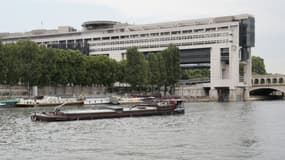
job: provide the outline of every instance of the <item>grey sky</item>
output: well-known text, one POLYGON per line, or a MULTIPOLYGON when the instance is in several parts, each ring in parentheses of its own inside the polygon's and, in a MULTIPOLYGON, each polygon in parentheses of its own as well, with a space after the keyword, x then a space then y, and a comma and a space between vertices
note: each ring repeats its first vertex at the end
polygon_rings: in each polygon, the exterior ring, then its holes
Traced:
POLYGON ((268 72, 275 73, 281 73, 285 74, 285 56, 283 53, 285 46, 284 42, 285 38, 285 22, 283 18, 285 14, 285 0, 273 0, 269 1, 263 0, 8 0, 1 0, 0 11, 1 19, 0 32, 23 32, 40 28, 55 28, 60 25, 70 25, 80 29, 82 22, 89 20, 112 20, 138 24, 188 19, 192 19, 248 13, 254 15, 256 19, 256 46, 253 51, 254 55, 260 56, 264 58, 268 72))

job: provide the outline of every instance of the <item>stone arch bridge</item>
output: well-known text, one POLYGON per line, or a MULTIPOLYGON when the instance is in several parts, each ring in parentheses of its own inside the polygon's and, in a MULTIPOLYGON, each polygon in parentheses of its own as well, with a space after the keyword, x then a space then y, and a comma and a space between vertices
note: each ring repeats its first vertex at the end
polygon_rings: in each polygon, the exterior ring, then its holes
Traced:
POLYGON ((273 75, 253 75, 252 78, 252 86, 249 91, 250 93, 248 94, 252 95, 256 95, 273 96, 281 96, 283 97, 285 93, 285 75, 275 74, 271 74, 273 75))

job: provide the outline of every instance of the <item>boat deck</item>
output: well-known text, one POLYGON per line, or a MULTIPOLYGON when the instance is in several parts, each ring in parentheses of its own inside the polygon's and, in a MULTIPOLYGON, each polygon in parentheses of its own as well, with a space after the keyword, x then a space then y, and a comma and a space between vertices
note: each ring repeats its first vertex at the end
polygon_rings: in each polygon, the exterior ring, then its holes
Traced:
MULTIPOLYGON (((108 109, 92 109, 76 110, 71 110, 61 111, 65 114, 77 114, 92 113, 90 114, 95 113, 107 113, 116 112, 116 109, 111 109, 112 108, 108 109)), ((134 111, 147 110, 145 111, 151 110, 155 110, 158 108, 154 107, 145 107, 144 109, 135 107, 134 108, 124 107, 126 108, 122 108, 123 113, 124 112, 130 111, 134 111)))

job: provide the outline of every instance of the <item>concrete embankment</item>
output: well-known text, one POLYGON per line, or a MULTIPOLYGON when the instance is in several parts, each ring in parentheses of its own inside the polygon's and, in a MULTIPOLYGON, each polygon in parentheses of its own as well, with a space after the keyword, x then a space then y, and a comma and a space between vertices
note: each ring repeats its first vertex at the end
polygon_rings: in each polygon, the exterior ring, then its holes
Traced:
POLYGON ((37 87, 36 92, 38 93, 36 94, 34 89, 32 88, 34 87, 22 86, 16 86, 0 85, 0 99, 9 98, 19 97, 20 98, 30 97, 35 95, 42 95, 57 96, 70 97, 91 96, 101 96, 108 95, 107 90, 105 87, 97 87, 93 86, 88 87, 76 86, 59 86, 55 87, 53 86, 37 87))
MULTIPOLYGON (((96 97, 103 96, 108 96, 113 95, 122 94, 121 92, 119 93, 115 92, 111 93, 104 87, 88 86, 81 87, 83 86, 51 86, 37 87, 36 91, 35 91, 34 87, 22 86, 14 86, 0 85, 0 99, 11 98, 25 98, 34 96, 35 94, 34 92, 37 92, 36 96, 37 95, 58 96, 67 97, 98 96, 96 97)), ((204 90, 191 88, 192 89, 185 89, 183 94, 180 89, 176 89, 176 96, 182 97, 186 102, 208 102, 210 101, 209 97, 205 94, 204 90)), ((161 95, 163 95, 163 91, 161 91, 161 95)), ((127 94, 129 93, 124 93, 127 94)), ((151 94, 150 92, 149 95, 151 94)))

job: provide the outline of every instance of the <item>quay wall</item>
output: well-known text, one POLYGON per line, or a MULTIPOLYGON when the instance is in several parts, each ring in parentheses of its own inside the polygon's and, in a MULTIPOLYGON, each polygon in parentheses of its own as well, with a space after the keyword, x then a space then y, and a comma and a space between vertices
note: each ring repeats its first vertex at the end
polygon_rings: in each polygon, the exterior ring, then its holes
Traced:
MULTIPOLYGON (((14 86, 0 85, 0 99, 11 98, 25 98, 32 97, 37 95, 42 96, 42 95, 46 96, 50 96, 73 97, 101 97, 115 95, 132 94, 126 90, 120 91, 117 90, 110 93, 106 87, 90 86, 51 86, 37 87, 35 92, 34 87, 20 86, 14 86)), ((198 86, 192 85, 194 86, 181 86, 176 88, 175 92, 175 96, 182 97, 185 101, 190 102, 198 102, 219 101, 211 98, 211 91, 207 90, 202 86, 198 86)), ((243 101, 243 98, 233 98, 237 101, 243 101)), ((164 94, 163 90, 162 88, 160 95, 164 94)), ((236 91, 235 93, 238 95, 241 95, 242 91, 240 94, 236 91)), ((240 97, 240 96, 236 96, 230 94, 230 96, 240 97)), ((148 95, 152 95, 149 92, 148 95)))
MULTIPOLYGON (((106 96, 110 94, 105 87, 89 86, 85 87, 81 86, 56 86, 58 87, 50 86, 45 86, 43 87, 37 87, 37 95, 57 96, 68 97, 92 96, 106 96)), ((0 85, 0 99, 9 98, 16 98, 16 97, 20 98, 24 98, 31 97, 35 95, 33 87, 21 86, 16 86, 0 85)))
MULTIPOLYGON (((120 94, 117 92, 110 93, 106 88, 107 87, 89 86, 56 86, 58 87, 52 86, 45 86, 43 87, 37 87, 37 95, 57 96, 68 97, 77 97, 84 96, 82 97, 95 96, 107 96, 120 94)), ((0 85, 0 99, 9 98, 17 98, 15 97, 24 98, 31 97, 35 95, 33 87, 23 86, 16 86, 0 85)), ((197 87, 193 87, 189 86, 190 87, 177 87, 175 92, 176 96, 178 96, 182 97, 187 101, 208 101, 208 96, 205 90, 201 88, 197 87)), ((161 95, 163 95, 163 90, 161 90, 161 95)))

